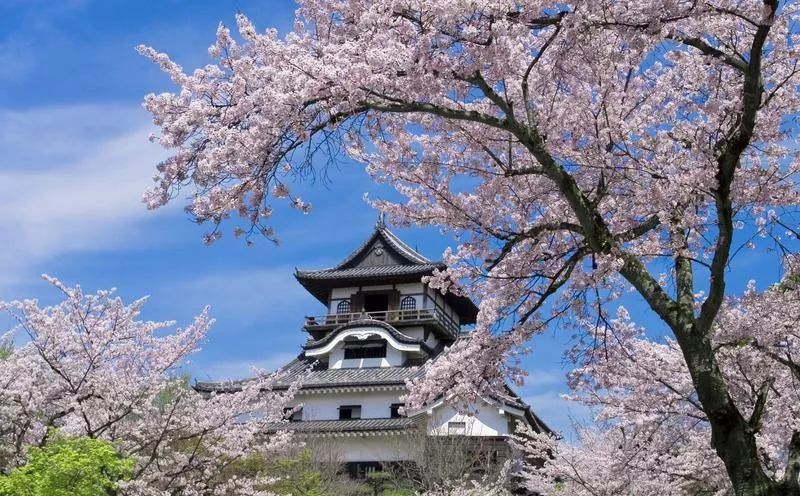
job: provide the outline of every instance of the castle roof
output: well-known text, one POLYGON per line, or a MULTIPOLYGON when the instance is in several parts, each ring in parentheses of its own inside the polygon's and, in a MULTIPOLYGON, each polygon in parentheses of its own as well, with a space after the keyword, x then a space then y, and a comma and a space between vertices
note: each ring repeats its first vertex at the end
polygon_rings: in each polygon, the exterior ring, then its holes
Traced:
POLYGON ((406 431, 416 427, 416 419, 405 417, 397 418, 378 418, 335 420, 311 420, 299 422, 286 422, 273 424, 267 427, 267 431, 289 430, 302 433, 345 435, 353 433, 375 433, 397 431, 406 431))
MULTIPOLYGON (((318 362, 312 357, 307 357, 302 353, 278 371, 281 376, 272 388, 277 391, 287 389, 296 382, 301 382, 301 391, 325 391, 340 388, 372 388, 379 387, 404 388, 408 379, 419 377, 423 371, 421 366, 369 368, 349 368, 314 370, 318 362)), ((521 410, 527 422, 540 432, 553 432, 510 387, 506 386, 503 393, 491 395, 490 399, 500 404, 521 410)), ((193 387, 199 392, 208 393, 222 393, 240 390, 243 384, 254 379, 247 379, 239 381, 215 382, 196 382, 193 387)), ((336 431, 336 426, 347 428, 353 420, 330 420, 313 422, 305 421, 287 424, 286 429, 297 430, 294 426, 304 426, 301 428, 311 432, 318 423, 327 422, 318 426, 336 431)), ((351 424, 359 428, 370 424, 366 421, 390 420, 395 422, 399 419, 359 419, 364 423, 351 424)), ((401 424, 386 423, 386 426, 401 424)), ((385 425, 379 422, 374 425, 385 425)))
MULTIPOLYGON (((279 390, 286 389, 297 380, 301 382, 303 390, 351 387, 378 386, 405 386, 405 380, 414 377, 420 372, 420 368, 416 366, 402 367, 364 368, 350 368, 315 370, 316 359, 312 357, 307 357, 302 353, 293 360, 279 370, 280 377, 272 389, 279 390)), ((201 392, 227 392, 239 390, 243 384, 251 379, 240 381, 216 382, 197 382, 194 387, 201 392)))
POLYGON ((333 269, 346 269, 358 265, 363 256, 370 253, 375 242, 381 240, 392 248, 399 257, 402 263, 421 265, 432 264, 436 263, 428 259, 404 242, 385 226, 386 225, 380 220, 376 225, 375 229, 372 234, 365 242, 338 264, 333 269))
MULTIPOLYGON (((378 222, 370 236, 355 250, 333 267, 316 270, 296 270, 295 275, 300 284, 321 302, 327 305, 330 292, 334 287, 356 286, 383 283, 419 282, 423 277, 431 275, 437 270, 444 270, 447 266, 441 261, 432 261, 413 249, 387 228, 383 222, 378 222)), ((462 324, 473 324, 479 310, 473 301, 464 296, 449 293, 444 296, 448 303, 459 315, 462 324)))

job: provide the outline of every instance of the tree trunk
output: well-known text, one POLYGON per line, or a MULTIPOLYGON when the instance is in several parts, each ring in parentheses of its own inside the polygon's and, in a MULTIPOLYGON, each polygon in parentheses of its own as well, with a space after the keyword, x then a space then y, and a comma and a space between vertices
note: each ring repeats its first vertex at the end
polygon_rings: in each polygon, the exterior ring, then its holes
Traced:
POLYGON ((708 332, 704 333, 693 326, 690 331, 681 330, 675 332, 693 380, 700 401, 703 406, 710 423, 712 432, 712 445, 725 466, 736 496, 795 496, 785 485, 774 480, 765 473, 761 465, 755 437, 759 421, 757 417, 749 421, 742 416, 728 393, 725 381, 714 355, 708 332))

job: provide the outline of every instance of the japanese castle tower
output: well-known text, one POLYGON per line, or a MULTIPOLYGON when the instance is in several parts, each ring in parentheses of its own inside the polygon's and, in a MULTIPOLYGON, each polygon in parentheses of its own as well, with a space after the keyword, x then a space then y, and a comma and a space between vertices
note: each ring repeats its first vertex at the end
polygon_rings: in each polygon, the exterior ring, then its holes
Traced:
MULTIPOLYGON (((387 463, 414 459, 414 446, 403 444, 403 438, 409 438, 411 432, 431 436, 470 436, 482 441, 505 444, 505 438, 512 433, 517 421, 527 422, 537 431, 550 430, 510 388, 503 397, 486 398, 467 415, 460 414, 442 400, 422 411, 401 414, 399 397, 406 392, 405 381, 420 373, 420 365, 434 358, 458 339, 469 339, 464 327, 474 324, 478 310, 474 302, 466 297, 440 293, 423 282, 423 278, 446 266, 442 263, 429 260, 403 242, 380 221, 368 239, 335 267, 321 270, 296 270, 295 277, 325 308, 324 315, 306 317, 302 330, 309 336, 300 354, 281 369, 286 372, 277 390, 301 378, 301 388, 294 401, 297 408, 290 412, 290 422, 282 426, 303 435, 329 438, 340 452, 340 458, 354 472, 363 472, 387 463)), ((208 391, 224 388, 221 383, 196 383, 196 389, 208 391)))

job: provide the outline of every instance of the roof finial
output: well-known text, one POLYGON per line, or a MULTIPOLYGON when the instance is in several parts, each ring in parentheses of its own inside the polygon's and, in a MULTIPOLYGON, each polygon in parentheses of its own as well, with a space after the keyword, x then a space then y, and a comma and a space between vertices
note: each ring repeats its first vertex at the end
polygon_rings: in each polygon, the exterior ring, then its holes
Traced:
POLYGON ((385 213, 379 210, 376 225, 377 227, 381 228, 385 227, 385 213))

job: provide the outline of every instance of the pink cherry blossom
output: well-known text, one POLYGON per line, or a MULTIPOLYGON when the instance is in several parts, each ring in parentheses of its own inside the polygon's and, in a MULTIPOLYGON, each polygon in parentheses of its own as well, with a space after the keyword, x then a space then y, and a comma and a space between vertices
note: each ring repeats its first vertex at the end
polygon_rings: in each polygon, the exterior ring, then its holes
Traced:
POLYGON ((80 287, 67 287, 54 278, 46 278, 64 294, 61 304, 41 308, 35 299, 1 304, 18 322, 17 330, 28 339, 0 363, 0 458, 4 471, 24 461, 25 447, 43 443, 51 426, 70 434, 106 439, 114 443, 123 455, 132 457, 138 462, 132 480, 124 483, 124 495, 266 494, 257 488, 266 480, 261 476, 228 477, 225 469, 244 457, 278 453, 287 447, 290 434, 266 435, 266 424, 283 421, 283 409, 296 390, 271 391, 275 377, 262 374, 233 393, 202 395, 192 389, 180 375, 180 368, 201 345, 212 322, 205 309, 189 326, 173 330, 174 323, 137 320, 146 298, 126 304, 110 290, 86 295, 80 287))
MULTIPOLYGON (((625 309, 620 307, 616 318, 600 328, 587 321, 587 340, 604 342, 602 347, 577 345, 571 353, 578 367, 570 373, 571 399, 591 406, 596 414, 597 427, 580 429, 580 443, 576 445, 559 443, 551 436, 533 433, 529 428, 521 425, 514 444, 530 462, 521 472, 527 488, 546 494, 558 494, 566 483, 570 494, 645 495, 729 494, 732 488, 724 467, 713 451, 711 427, 678 344, 670 339, 660 343, 646 337, 645 330, 634 325, 625 309)), ((786 483, 796 477, 800 460, 800 446, 797 433, 800 429, 800 413, 797 383, 800 366, 800 336, 796 323, 800 317, 800 288, 797 283, 796 264, 790 260, 788 277, 761 293, 751 287, 743 297, 727 299, 714 327, 713 340, 721 370, 733 400, 753 430, 762 466, 771 478, 786 483)))

